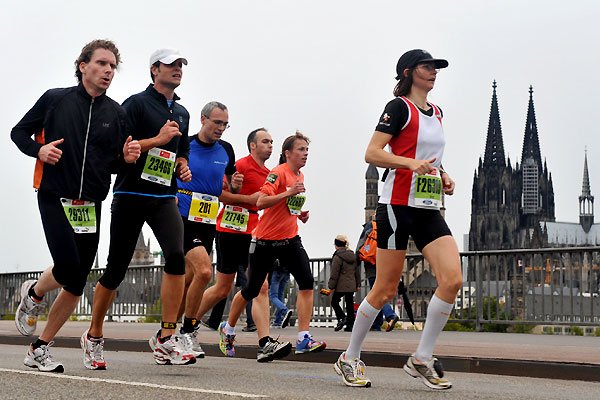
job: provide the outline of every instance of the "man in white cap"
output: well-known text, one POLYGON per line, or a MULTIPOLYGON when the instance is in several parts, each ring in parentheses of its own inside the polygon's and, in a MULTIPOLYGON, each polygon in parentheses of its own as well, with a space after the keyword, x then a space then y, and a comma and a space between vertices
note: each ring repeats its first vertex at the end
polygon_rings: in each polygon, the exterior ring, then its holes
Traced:
POLYGON ((183 65, 187 65, 187 60, 175 49, 159 49, 150 56, 150 72, 153 83, 142 92, 129 97, 123 104, 127 114, 128 127, 132 135, 141 145, 141 155, 136 164, 119 171, 114 185, 108 261, 106 270, 97 283, 94 294, 91 326, 81 336, 81 344, 84 354, 84 366, 89 369, 107 369, 103 354, 103 324, 105 316, 115 297, 116 290, 123 279, 134 252, 139 234, 145 221, 150 226, 163 251, 165 262, 161 288, 162 322, 153 347, 154 360, 158 364, 193 364, 196 360, 185 341, 175 334, 178 309, 183 297, 185 266, 183 247, 183 226, 176 202, 176 176, 184 182, 191 180, 191 173, 188 167, 189 147, 188 134, 189 112, 176 101, 180 98, 173 92, 181 83, 183 65))

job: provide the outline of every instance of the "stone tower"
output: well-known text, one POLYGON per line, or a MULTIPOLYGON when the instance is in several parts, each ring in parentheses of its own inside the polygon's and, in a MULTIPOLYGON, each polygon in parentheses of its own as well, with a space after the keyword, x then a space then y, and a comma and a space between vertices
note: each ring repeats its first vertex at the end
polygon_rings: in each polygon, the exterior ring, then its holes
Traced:
POLYGON ((373 165, 369 163, 365 176, 366 184, 365 223, 369 222, 375 214, 378 201, 379 197, 378 192, 378 188, 379 174, 377 168, 373 165))

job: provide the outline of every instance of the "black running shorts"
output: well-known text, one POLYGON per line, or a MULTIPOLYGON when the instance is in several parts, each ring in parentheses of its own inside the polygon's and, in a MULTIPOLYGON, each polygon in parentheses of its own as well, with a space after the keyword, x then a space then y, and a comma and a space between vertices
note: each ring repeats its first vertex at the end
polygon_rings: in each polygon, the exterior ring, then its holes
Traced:
POLYGON ((409 234, 413 239, 420 252, 426 246, 433 241, 443 236, 452 235, 452 234, 441 214, 438 210, 427 209, 398 205, 380 204, 377 207, 376 215, 377 229, 377 247, 381 249, 400 250, 406 250, 408 242, 409 234))

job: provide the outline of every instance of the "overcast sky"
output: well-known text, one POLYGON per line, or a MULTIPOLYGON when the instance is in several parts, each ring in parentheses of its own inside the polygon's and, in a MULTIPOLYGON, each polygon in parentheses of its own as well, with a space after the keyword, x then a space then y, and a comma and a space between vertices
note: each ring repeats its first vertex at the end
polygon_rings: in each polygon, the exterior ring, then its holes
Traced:
MULTIPOLYGON (((455 195, 447 198, 447 220, 460 247, 469 228, 473 174, 484 151, 493 83, 496 79, 505 150, 513 163, 520 158, 527 110, 529 84, 533 85, 541 151, 553 176, 557 221, 577 221, 583 169, 584 150, 587 145, 592 194, 600 195, 600 129, 597 123, 600 53, 596 42, 600 36, 600 3, 596 1, 411 1, 243 1, 112 1, 97 2, 32 0, 20 2, 3 0, 0 24, 3 58, 0 68, 5 88, 0 107, 0 144, 3 149, 0 178, 1 188, 0 272, 38 270, 51 264, 39 216, 35 193, 31 187, 34 160, 20 153, 10 139, 10 130, 46 89, 75 85, 73 63, 85 43, 100 37, 116 41, 124 61, 107 94, 119 102, 145 88, 149 82, 148 57, 159 47, 176 47, 189 59, 178 94, 191 115, 190 134, 199 131, 201 106, 214 99, 229 106, 231 127, 222 137, 233 144, 238 159, 246 154, 245 139, 250 130, 265 125, 273 135, 278 155, 283 139, 299 129, 312 139, 308 163, 304 169, 310 221, 299 229, 310 257, 329 257, 333 251, 332 240, 340 232, 348 235, 354 247, 364 221, 365 149, 385 104, 392 98, 397 58, 408 49, 423 48, 439 58, 447 58, 451 66, 441 71, 429 99, 443 108, 447 144, 443 162, 457 184, 455 195)), ((99 257, 102 265, 106 264, 110 197, 105 201, 99 257)), ((267 166, 274 167, 277 161, 275 152, 267 166)))

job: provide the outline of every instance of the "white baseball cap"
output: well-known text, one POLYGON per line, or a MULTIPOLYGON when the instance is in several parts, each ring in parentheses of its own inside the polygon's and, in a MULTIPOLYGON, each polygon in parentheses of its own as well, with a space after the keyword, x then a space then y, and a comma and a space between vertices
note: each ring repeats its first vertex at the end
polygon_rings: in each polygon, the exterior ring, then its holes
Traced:
POLYGON ((157 49, 150 57, 150 66, 152 66, 155 62, 159 61, 164 64, 170 64, 179 59, 181 59, 183 64, 187 66, 188 62, 187 59, 178 52, 180 51, 173 49, 157 49))

